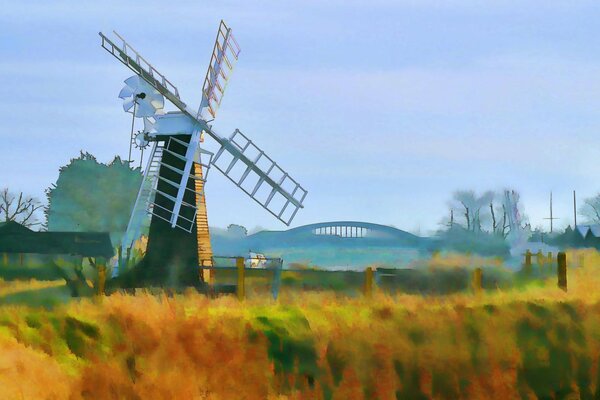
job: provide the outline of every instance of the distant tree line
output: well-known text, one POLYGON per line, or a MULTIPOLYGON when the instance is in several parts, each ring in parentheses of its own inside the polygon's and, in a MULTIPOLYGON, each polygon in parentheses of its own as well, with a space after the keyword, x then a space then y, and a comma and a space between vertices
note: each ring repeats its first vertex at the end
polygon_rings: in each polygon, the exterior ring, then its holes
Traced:
MULTIPOLYGON (((141 183, 142 175, 139 168, 131 168, 128 162, 116 157, 109 163, 100 163, 91 153, 81 152, 79 156, 60 168, 58 180, 46 190, 47 202, 45 206, 38 200, 22 192, 13 191, 8 188, 0 189, 0 222, 15 221, 29 227, 39 226, 52 231, 101 231, 110 232, 115 242, 126 229, 131 210, 141 183)), ((519 193, 512 191, 511 204, 507 204, 505 191, 488 190, 478 193, 473 190, 456 190, 448 203, 448 212, 442 221, 438 236, 447 238, 451 235, 455 236, 484 239, 489 238, 505 240, 510 234, 511 227, 509 221, 510 208, 515 205, 521 217, 521 227, 525 228, 528 223, 519 200, 519 193)), ((594 196, 585 199, 578 211, 583 218, 581 222, 600 224, 600 192, 594 196)), ((247 228, 233 224, 226 229, 227 236, 242 237, 248 235, 247 228)))
POLYGON ((509 245, 506 240, 512 229, 516 228, 520 229, 525 227, 526 219, 519 201, 519 193, 509 189, 509 198, 505 195, 506 191, 485 191, 479 194, 472 190, 459 190, 454 192, 448 204, 448 213, 441 223, 442 227, 437 233, 438 243, 439 248, 459 252, 472 252, 485 255, 506 256, 509 252, 509 245), (517 211, 521 218, 520 227, 511 227, 509 214, 513 207, 517 207, 517 211))
POLYGON ((508 213, 511 212, 511 207, 516 207, 521 217, 521 222, 525 224, 526 218, 523 212, 519 201, 520 197, 516 191, 510 190, 512 204, 508 203, 505 195, 505 191, 486 191, 481 194, 477 194, 474 190, 459 190, 453 193, 452 199, 449 202, 449 219, 445 220, 444 225, 451 229, 456 227, 460 227, 469 232, 491 234, 506 238, 510 232, 510 228, 508 213))

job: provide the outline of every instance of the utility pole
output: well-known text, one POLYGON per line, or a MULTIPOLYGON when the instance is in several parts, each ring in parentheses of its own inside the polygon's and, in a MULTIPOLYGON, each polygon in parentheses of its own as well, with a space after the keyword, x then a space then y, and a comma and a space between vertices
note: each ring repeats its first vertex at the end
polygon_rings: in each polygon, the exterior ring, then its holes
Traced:
POLYGON ((553 231, 553 220, 559 218, 555 218, 553 217, 553 213, 552 194, 552 190, 550 193, 550 217, 548 218, 543 218, 545 219, 549 219, 550 221, 550 233, 554 232, 553 231))
POLYGON ((573 203, 574 221, 574 229, 576 228, 577 224, 577 220, 576 203, 576 192, 577 191, 573 190, 573 203))

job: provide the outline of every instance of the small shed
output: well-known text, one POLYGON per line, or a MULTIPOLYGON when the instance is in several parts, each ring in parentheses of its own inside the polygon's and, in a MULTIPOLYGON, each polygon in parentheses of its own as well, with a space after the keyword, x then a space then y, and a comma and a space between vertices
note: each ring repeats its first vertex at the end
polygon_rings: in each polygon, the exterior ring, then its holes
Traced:
POLYGON ((21 266, 25 255, 39 255, 52 256, 63 255, 83 257, 104 258, 109 258, 113 256, 114 252, 109 233, 103 232, 35 232, 13 221, 0 223, 0 252, 3 256, 3 264, 8 264, 9 254, 18 254, 21 266))

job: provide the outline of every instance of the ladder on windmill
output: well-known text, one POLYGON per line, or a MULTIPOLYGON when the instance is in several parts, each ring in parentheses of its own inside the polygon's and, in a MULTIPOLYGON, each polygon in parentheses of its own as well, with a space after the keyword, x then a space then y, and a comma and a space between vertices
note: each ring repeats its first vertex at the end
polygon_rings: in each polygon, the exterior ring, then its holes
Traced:
MULTIPOLYGON (((155 190, 158 182, 158 176, 163 150, 163 146, 161 142, 154 142, 149 159, 149 161, 144 172, 141 184, 128 223, 127 228, 122 240, 122 248, 131 248, 136 240, 140 237, 143 227, 149 223, 150 219, 151 207, 154 201, 155 190)), ((113 277, 118 275, 120 266, 118 263, 113 269, 113 277)))

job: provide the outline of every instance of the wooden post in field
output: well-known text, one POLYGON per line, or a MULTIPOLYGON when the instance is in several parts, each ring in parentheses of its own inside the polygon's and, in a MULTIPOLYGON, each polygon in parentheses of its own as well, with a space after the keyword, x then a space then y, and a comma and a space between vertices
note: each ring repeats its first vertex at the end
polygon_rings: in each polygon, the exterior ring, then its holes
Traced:
POLYGON ((239 300, 243 300, 245 297, 245 262, 244 264, 245 259, 242 257, 236 257, 237 277, 237 296, 239 300))
POLYGON ((541 250, 537 250, 539 251, 536 254, 536 261, 538 265, 539 268, 543 267, 544 263, 544 257, 541 250))
POLYGON ((365 271, 365 278, 364 293, 365 297, 370 298, 372 297, 373 289, 373 268, 371 267, 367 267, 365 271))
POLYGON ((97 295, 101 296, 105 294, 106 271, 106 266, 102 264, 101 264, 97 266, 98 270, 98 278, 97 291, 97 295))
POLYGON ((563 290, 567 292, 567 269, 566 252, 559 252, 557 256, 557 262, 558 266, 557 270, 558 280, 558 287, 563 290))
POLYGON ((132 247, 132 246, 128 247, 127 246, 126 252, 126 256, 125 265, 128 266, 130 262, 132 247))
POLYGON ((473 270, 472 277, 472 288, 474 293, 477 294, 481 293, 482 287, 482 269, 483 268, 479 267, 473 270))
POLYGON ((123 263, 122 250, 122 245, 119 245, 117 248, 117 256, 119 268, 122 268, 121 272, 125 270, 125 267, 123 263))
POLYGON ((547 255, 547 261, 548 263, 553 264, 553 254, 552 252, 548 252, 547 255))
POLYGON ((528 249, 525 254, 525 261, 523 270, 528 274, 531 272, 531 266, 532 268, 531 259, 532 254, 529 249, 528 249))

